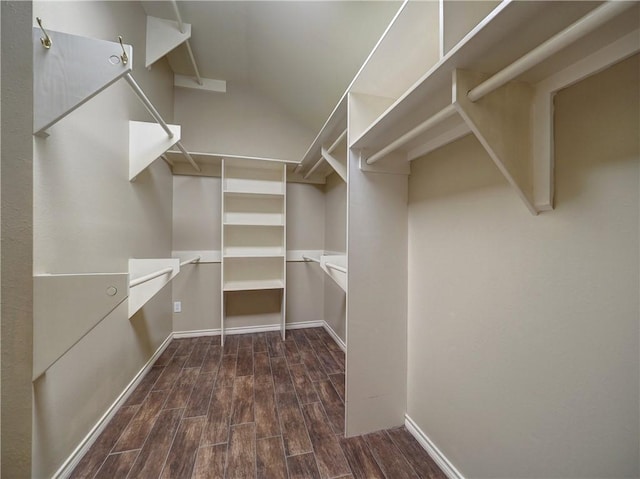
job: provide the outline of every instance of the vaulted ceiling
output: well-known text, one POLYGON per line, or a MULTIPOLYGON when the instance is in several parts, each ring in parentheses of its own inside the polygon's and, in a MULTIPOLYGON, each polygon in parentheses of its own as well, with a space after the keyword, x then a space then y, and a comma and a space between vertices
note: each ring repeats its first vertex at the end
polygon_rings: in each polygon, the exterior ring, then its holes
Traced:
MULTIPOLYGON (((178 6, 184 22, 192 24, 191 45, 202 77, 243 84, 266 96, 310 129, 318 132, 400 6, 400 1, 179 1, 178 6)), ((193 75, 193 70, 183 44, 167 56, 174 73, 193 75)), ((170 1, 142 1, 142 5, 148 15, 173 20, 177 19, 170 1)))

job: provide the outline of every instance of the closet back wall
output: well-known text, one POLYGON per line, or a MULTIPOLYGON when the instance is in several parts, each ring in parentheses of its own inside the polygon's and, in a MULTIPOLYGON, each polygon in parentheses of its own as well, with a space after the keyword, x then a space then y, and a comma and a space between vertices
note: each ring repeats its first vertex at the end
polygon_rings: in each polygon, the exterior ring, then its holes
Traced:
MULTIPOLYGON (((173 212, 173 251, 220 251, 221 180, 215 177, 176 176, 173 180, 174 195, 173 212)), ((210 333, 220 328, 220 263, 201 263, 184 267, 184 271, 173 280, 173 300, 181 302, 181 313, 173 313, 174 332, 202 331, 210 333)), ((307 184, 287 183, 287 250, 324 250, 324 196, 322 186, 307 184)), ((318 321, 324 319, 323 304, 323 274, 317 265, 301 262, 287 262, 287 323, 318 321)), ((274 301, 275 291, 239 293, 229 299, 225 329, 269 326, 279 324, 279 304, 274 301)))
MULTIPOLYGON (((127 273, 129 258, 168 258, 171 254, 171 225, 172 181, 170 172, 164 162, 157 162, 130 184, 128 178, 128 120, 153 121, 125 81, 118 81, 52 127, 48 139, 34 138, 34 274, 55 273, 127 273)), ((165 288, 129 321, 126 300, 114 310, 34 383, 34 416, 33 477, 51 477, 171 332, 171 288, 165 288)), ((133 45, 134 77, 163 117, 171 124, 173 115, 173 76, 164 60, 156 63, 150 72, 144 68, 146 16, 139 2, 34 2, 33 14, 42 18, 45 26, 51 30, 114 41, 122 34, 125 43, 133 45)), ((68 302, 81 300, 73 290, 68 292, 68 302)))

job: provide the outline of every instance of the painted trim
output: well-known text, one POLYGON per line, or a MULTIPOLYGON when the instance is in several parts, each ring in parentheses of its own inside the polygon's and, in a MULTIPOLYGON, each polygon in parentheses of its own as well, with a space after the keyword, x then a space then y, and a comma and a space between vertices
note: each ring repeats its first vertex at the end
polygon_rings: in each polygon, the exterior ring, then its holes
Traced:
MULTIPOLYGON (((241 327, 225 328, 225 335, 247 334, 280 330, 280 324, 272 324, 268 325, 241 327)), ((220 328, 214 329, 199 330, 175 332, 174 331, 173 336, 175 339, 208 336, 220 336, 220 328)), ((321 320, 317 321, 312 321, 292 323, 286 324, 286 329, 298 329, 316 327, 324 327, 325 322, 321 320)))
POLYGON ((173 338, 173 333, 170 333, 156 351, 125 388, 76 448, 53 475, 53 479, 60 479, 69 477, 77 465, 107 426, 110 421, 146 375, 160 355, 163 353, 173 338))
POLYGON ((405 426, 409 432, 419 443, 426 451, 441 469, 449 479, 465 479, 464 477, 451 462, 438 448, 433 442, 407 414, 405 414, 405 426))
POLYGON ((345 354, 347 350, 346 344, 326 321, 323 321, 323 326, 325 330, 329 333, 334 340, 340 347, 345 354))

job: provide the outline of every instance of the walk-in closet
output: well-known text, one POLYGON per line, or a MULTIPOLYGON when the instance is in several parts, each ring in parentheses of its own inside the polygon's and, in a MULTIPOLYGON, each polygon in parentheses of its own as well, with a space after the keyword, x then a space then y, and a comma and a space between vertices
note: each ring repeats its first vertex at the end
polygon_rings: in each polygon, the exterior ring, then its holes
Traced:
POLYGON ((640 475, 640 9, 639 1, 386 0, 382 1, 1 1, 2 72, 0 201, 1 243, 1 473, 8 478, 365 478, 631 478, 640 475))

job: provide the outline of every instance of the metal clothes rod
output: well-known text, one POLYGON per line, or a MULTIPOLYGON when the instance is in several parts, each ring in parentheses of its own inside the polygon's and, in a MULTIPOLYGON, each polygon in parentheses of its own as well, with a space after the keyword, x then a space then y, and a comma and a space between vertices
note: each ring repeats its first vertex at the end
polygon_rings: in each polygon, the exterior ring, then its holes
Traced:
POLYGON ((414 128, 371 156, 365 162, 370 165, 376 162, 426 131, 447 118, 453 115, 456 111, 455 107, 451 104, 450 104, 414 128))
POLYGON ((347 273, 347 269, 343 267, 336 265, 332 263, 325 263, 325 265, 329 268, 342 272, 346 274, 347 273))
POLYGON ((196 171, 201 172, 200 168, 195 161, 181 143, 179 140, 175 145, 176 145, 193 167, 196 171))
POLYGON ((307 179, 310 176, 317 170, 324 160, 322 157, 314 164, 314 165, 303 177, 303 179, 307 179))
POLYGON ((172 273, 173 269, 172 267, 168 267, 163 269, 132 280, 129 285, 130 287, 134 287, 168 273, 172 273))
POLYGON ((180 263, 180 267, 182 267, 188 264, 195 263, 197 263, 201 258, 202 257, 198 255, 198 256, 180 263))
POLYGON ((174 135, 166 123, 152 104, 143 91, 136 82, 129 72, 124 77, 125 79, 136 94, 140 100, 154 118, 168 134, 169 138, 173 138, 174 135))
MULTIPOLYGON (((194 70, 198 85, 204 85, 200 75, 191 47, 189 40, 187 39, 185 42, 189 56, 191 62, 194 70)), ((173 7, 174 11, 178 24, 180 32, 184 34, 184 24, 176 0, 172 0, 171 3, 173 7)))
POLYGON ((310 261, 314 262, 319 263, 321 262, 317 259, 305 256, 304 254, 302 257, 304 261, 310 261))
POLYGON ((346 136, 347 134, 347 129, 345 129, 334 142, 327 150, 331 154, 335 149, 346 136))
MULTIPOLYGON (((163 128, 170 138, 174 137, 173 133, 166 123, 152 104, 130 73, 127 73, 124 77, 145 107, 156 121, 163 128)), ((175 145, 177 146, 196 171, 200 172, 201 170, 195 161, 183 146, 179 140, 175 145)))
POLYGON ((474 102, 502 86, 585 35, 637 3, 633 2, 620 1, 609 1, 589 13, 559 33, 555 35, 479 85, 469 91, 468 98, 474 102))

